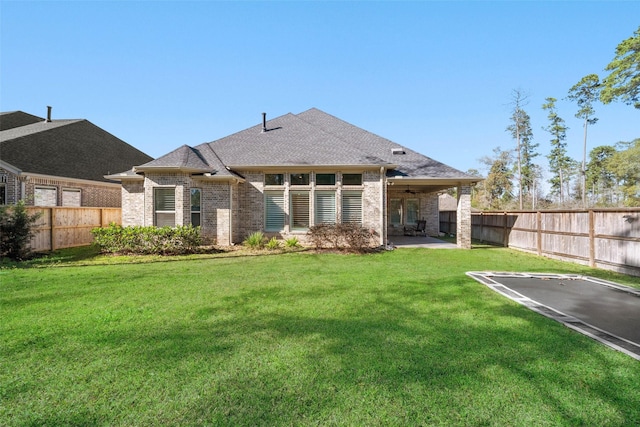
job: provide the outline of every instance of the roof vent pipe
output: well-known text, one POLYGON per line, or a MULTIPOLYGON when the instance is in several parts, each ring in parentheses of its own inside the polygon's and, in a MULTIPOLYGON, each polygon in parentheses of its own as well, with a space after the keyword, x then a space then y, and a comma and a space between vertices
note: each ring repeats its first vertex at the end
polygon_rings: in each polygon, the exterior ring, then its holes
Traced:
POLYGON ((46 122, 50 122, 52 121, 51 116, 52 108, 51 106, 47 106, 47 117, 46 122))
POLYGON ((262 113, 263 123, 263 127, 262 132, 266 132, 267 131, 266 122, 266 113, 264 112, 262 113))

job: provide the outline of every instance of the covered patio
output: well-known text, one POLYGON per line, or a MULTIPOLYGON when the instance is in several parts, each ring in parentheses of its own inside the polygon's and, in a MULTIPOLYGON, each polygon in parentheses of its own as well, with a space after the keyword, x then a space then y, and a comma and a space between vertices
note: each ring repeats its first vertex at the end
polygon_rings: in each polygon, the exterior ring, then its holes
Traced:
POLYGON ((481 178, 471 176, 450 178, 418 177, 409 178, 401 175, 387 177, 387 193, 388 207, 386 241, 398 247, 422 247, 457 248, 471 249, 471 185, 481 180, 481 178), (449 243, 429 236, 436 236, 439 232, 438 192, 453 187, 457 188, 457 227, 456 244, 449 243), (419 218, 427 221, 427 236, 405 236, 404 230, 413 223, 404 214, 403 209, 407 209, 407 202, 412 199, 418 202, 418 211, 419 218))

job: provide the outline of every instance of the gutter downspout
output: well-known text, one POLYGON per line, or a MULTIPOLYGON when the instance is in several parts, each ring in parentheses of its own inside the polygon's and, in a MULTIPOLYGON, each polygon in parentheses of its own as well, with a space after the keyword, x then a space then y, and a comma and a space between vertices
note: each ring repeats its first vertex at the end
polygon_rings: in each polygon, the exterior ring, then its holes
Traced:
POLYGON ((385 218, 385 211, 387 195, 387 188, 385 177, 385 168, 383 165, 380 169, 381 195, 380 217, 381 231, 381 245, 386 248, 387 241, 387 226, 385 218))
POLYGON ((234 185, 238 182, 230 181, 229 182, 229 190, 230 188, 229 195, 229 242, 228 242, 230 246, 234 244, 233 233, 233 200, 234 190, 233 192, 234 185))

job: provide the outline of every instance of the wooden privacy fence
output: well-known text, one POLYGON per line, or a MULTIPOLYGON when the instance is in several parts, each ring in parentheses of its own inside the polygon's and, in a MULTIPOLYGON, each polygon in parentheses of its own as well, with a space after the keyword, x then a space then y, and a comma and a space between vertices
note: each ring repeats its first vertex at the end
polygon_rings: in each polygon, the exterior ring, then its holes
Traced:
POLYGON ((47 251, 64 248, 89 245, 93 242, 92 229, 98 227, 106 227, 112 222, 121 225, 121 208, 77 207, 27 207, 28 214, 42 213, 33 227, 34 235, 29 246, 34 251, 47 251))
MULTIPOLYGON (((472 213, 472 238, 482 241, 536 253, 542 255, 633 275, 640 276, 640 208, 628 209, 595 209, 580 211, 559 210, 547 211, 502 211, 476 212, 472 213)), ((440 212, 440 227, 442 232, 456 234, 456 212, 440 212)))

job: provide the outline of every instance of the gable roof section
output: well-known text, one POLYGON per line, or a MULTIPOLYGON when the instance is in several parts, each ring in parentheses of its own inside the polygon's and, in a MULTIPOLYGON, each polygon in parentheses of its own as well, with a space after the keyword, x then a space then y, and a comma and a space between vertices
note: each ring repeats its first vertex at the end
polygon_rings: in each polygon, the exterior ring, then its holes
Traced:
POLYGON ((203 173, 215 171, 203 158, 197 150, 186 145, 184 145, 167 154, 138 167, 134 167, 135 171, 170 170, 177 170, 194 173, 203 173))
POLYGON ((0 149, 2 160, 25 173, 29 173, 97 181, 108 181, 103 176, 111 173, 130 169, 133 165, 145 163, 152 159, 151 157, 86 120, 54 120, 50 122, 44 121, 0 131, 0 149))
POLYGON ((218 155, 222 162, 232 168, 252 167, 259 166, 276 167, 280 166, 287 167, 297 166, 388 165, 386 161, 351 144, 331 133, 306 121, 302 120, 296 115, 290 113, 267 121, 266 126, 267 130, 263 132, 262 124, 255 126, 218 140, 208 143, 212 150, 218 155))
POLYGON ((39 117, 20 111, 14 111, 10 112, 4 112, 0 113, 0 131, 2 131, 40 122, 44 122, 44 118, 39 117))
POLYGON ((396 164, 397 167, 387 172, 387 176, 391 178, 436 179, 444 179, 473 180, 478 181, 479 179, 407 148, 403 147, 396 143, 367 131, 328 114, 318 109, 313 108, 297 115, 298 117, 320 128, 330 132, 334 135, 360 148, 369 150, 388 163, 396 164), (404 154, 394 154, 394 149, 398 149, 404 154))
POLYGON ((450 187, 459 183, 473 183, 481 180, 402 146, 394 142, 357 127, 315 108, 299 114, 288 113, 265 122, 266 130, 259 124, 223 138, 191 148, 185 145, 155 160, 134 169, 141 172, 155 170, 178 170, 189 173, 199 172, 219 177, 241 177, 233 172, 249 168, 352 167, 385 167, 390 181, 429 186, 433 189, 450 187), (398 151, 403 154, 393 154, 398 151))

